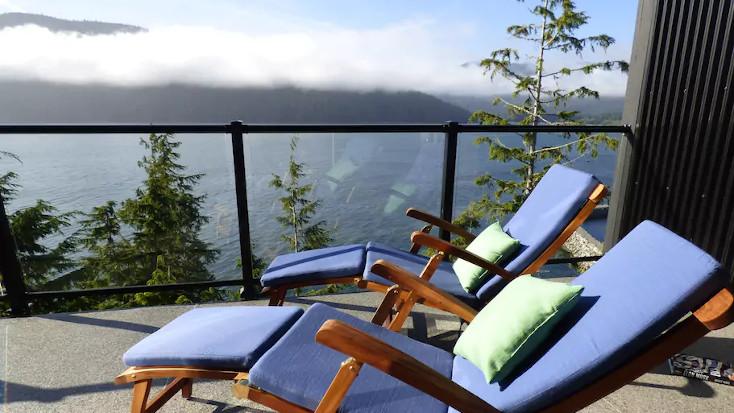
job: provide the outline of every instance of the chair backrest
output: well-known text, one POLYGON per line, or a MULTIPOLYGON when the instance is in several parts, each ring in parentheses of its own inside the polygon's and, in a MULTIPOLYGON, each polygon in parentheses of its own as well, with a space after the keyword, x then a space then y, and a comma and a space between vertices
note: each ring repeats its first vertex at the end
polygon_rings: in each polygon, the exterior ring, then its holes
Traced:
MULTIPOLYGON (((598 179, 591 174, 560 165, 554 165, 548 171, 520 208, 504 226, 504 230, 512 237, 520 240, 521 246, 518 254, 503 266, 512 273, 521 274, 554 242, 574 219, 588 201, 591 194, 600 183, 598 179)), ((476 293, 479 299, 488 300, 498 293, 508 281, 496 276, 490 278, 476 293)))
MULTIPOLYGON (((466 388, 488 401, 502 411, 528 410, 532 411, 545 407, 572 394, 622 365, 653 342, 659 336, 689 312, 697 309, 728 284, 728 277, 716 260, 686 240, 653 222, 645 221, 633 230, 590 269, 571 283, 585 286, 578 305, 560 322, 547 342, 519 370, 518 374, 505 383, 489 385, 472 383, 466 388)), ((470 368, 463 366, 458 373, 455 361, 454 376, 467 375, 470 368)))

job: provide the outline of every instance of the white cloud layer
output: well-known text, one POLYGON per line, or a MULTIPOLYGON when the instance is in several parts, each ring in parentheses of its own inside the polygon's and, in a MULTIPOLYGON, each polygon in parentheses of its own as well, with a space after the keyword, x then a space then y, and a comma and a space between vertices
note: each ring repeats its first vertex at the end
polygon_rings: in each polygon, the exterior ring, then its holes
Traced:
POLYGON ((20 12, 24 12, 25 10, 21 7, 16 4, 12 1, 8 0, 0 0, 0 11, 20 12))
MULTIPOLYGON (((500 80, 490 81, 476 65, 461 66, 467 62, 478 61, 481 57, 460 47, 465 32, 445 33, 430 20, 409 22, 376 30, 352 30, 332 27, 289 33, 253 35, 204 27, 183 26, 156 28, 144 33, 91 36, 54 32, 35 26, 8 28, 0 31, 3 57, 0 61, 0 78, 50 81, 68 83, 100 83, 131 86, 162 84, 176 82, 215 86, 259 86, 292 85, 315 89, 386 90, 418 90, 423 92, 480 95, 509 92, 509 84, 500 80)), ((604 95, 623 95, 627 76, 617 73, 605 73, 586 77, 584 84, 597 88, 604 95)), ((626 58, 622 47, 601 58, 626 58)))

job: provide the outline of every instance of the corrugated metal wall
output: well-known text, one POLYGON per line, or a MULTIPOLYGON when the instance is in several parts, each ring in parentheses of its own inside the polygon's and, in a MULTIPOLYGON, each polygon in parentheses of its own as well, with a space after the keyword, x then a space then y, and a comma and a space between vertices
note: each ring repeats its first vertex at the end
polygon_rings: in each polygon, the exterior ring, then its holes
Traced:
POLYGON ((731 268, 734 264, 734 100, 732 94, 734 71, 734 6, 730 0, 642 0, 640 6, 624 118, 634 129, 634 141, 624 142, 619 154, 616 189, 620 194, 611 207, 618 209, 610 218, 607 240, 617 240, 644 219, 651 219, 688 238, 731 268))

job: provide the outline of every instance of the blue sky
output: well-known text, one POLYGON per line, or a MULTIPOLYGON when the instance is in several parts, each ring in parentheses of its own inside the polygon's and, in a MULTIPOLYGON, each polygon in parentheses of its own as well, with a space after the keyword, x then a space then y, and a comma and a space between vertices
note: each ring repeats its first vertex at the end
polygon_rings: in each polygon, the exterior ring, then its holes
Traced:
MULTIPOLYGON (((136 24, 152 30, 146 35, 110 38, 104 42, 34 31, 0 31, 0 43, 24 42, 11 50, 19 63, 0 63, 0 77, 23 75, 57 81, 82 82, 86 80, 125 84, 144 84, 177 81, 198 83, 271 85, 290 83, 307 87, 328 88, 339 87, 354 88, 419 89, 431 93, 451 92, 489 94, 508 89, 502 82, 491 83, 477 70, 460 70, 462 63, 478 61, 494 49, 511 43, 504 29, 510 24, 531 22, 532 16, 527 11, 535 2, 509 0, 391 0, 350 1, 340 0, 203 0, 0 0, 0 12, 20 11, 70 19, 80 19, 136 24), (48 70, 33 68, 30 62, 45 62, 48 70), (233 59, 232 53, 245 55, 233 59)), ((597 0, 577 0, 576 5, 590 16, 590 23, 579 35, 605 33, 615 38, 618 42, 604 54, 584 54, 578 62, 600 59, 629 59, 638 0, 601 1, 597 0)), ((623 95, 626 78, 622 75, 597 75, 590 81, 608 94, 623 95)), ((567 56, 549 57, 559 62, 568 62, 567 56)))

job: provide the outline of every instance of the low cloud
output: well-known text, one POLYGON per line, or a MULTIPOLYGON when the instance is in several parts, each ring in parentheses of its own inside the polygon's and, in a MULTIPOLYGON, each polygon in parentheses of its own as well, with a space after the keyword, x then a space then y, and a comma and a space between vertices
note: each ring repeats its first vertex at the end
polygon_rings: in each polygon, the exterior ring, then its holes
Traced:
POLYGON ((12 1, 8 0, 0 0, 0 11, 20 12, 24 12, 25 10, 21 7, 16 4, 12 1))
MULTIPOLYGON (((71 33, 54 33, 36 26, 22 26, 0 30, 0 42, 3 46, 3 57, 0 61, 0 79, 38 80, 76 84, 99 83, 126 86, 137 86, 173 83, 187 83, 221 87, 290 85, 314 89, 385 90, 416 90, 429 93, 485 95, 510 92, 510 84, 500 79, 490 80, 477 65, 464 63, 479 61, 482 57, 458 46, 467 40, 440 30, 431 20, 407 22, 377 30, 351 30, 331 27, 298 32, 262 35, 253 35, 204 27, 183 26, 155 28, 143 33, 88 36, 71 33)), ((605 73, 586 77, 583 83, 598 88, 603 95, 623 95, 627 76, 617 73, 605 73)), ((624 49, 610 49, 610 55, 625 55, 624 49)))

